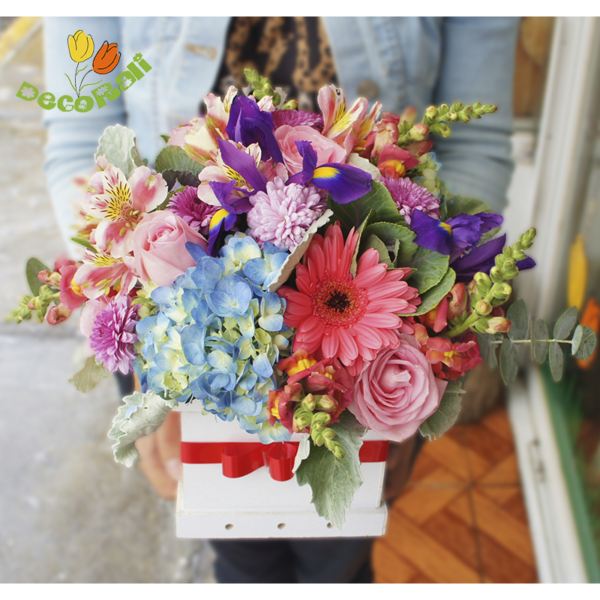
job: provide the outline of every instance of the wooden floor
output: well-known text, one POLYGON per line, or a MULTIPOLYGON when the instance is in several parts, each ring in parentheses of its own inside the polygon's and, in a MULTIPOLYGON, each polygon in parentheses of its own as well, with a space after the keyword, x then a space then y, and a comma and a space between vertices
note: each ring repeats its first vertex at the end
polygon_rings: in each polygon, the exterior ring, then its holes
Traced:
POLYGON ((498 407, 477 424, 455 427, 437 441, 426 443, 416 462, 409 484, 390 510, 386 535, 375 543, 373 558, 376 583, 480 583, 537 582, 537 576, 531 540, 518 472, 514 443, 506 408, 498 407))

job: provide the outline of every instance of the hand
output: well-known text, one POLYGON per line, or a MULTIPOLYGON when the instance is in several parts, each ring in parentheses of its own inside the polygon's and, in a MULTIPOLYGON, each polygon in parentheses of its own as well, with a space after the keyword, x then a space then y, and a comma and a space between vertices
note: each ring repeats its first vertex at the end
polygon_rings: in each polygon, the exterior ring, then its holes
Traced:
POLYGON ((171 411, 159 429, 152 434, 136 441, 135 445, 140 455, 139 467, 160 496, 168 500, 176 499, 178 481, 182 474, 181 451, 180 447, 181 441, 181 426, 180 413, 176 411, 171 411))
POLYGON ((388 457, 386 463, 386 471, 384 485, 384 497, 385 501, 395 499, 401 492, 408 481, 412 470, 413 462, 413 455, 417 441, 417 433, 410 438, 401 443, 396 443, 390 442, 388 449, 388 457))

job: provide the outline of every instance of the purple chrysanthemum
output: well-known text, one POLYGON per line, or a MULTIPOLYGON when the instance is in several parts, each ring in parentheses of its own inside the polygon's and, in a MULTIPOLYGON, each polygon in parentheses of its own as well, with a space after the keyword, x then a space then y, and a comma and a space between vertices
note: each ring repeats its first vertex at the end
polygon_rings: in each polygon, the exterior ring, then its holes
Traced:
POLYGON ((248 225, 251 229, 250 234, 262 247, 265 242, 271 242, 281 248, 287 248, 291 253, 302 240, 306 231, 314 221, 323 215, 326 205, 317 188, 312 185, 291 184, 286 186, 280 178, 276 177, 273 182, 267 183, 267 192, 258 192, 249 199, 254 206, 247 214, 248 225))
POLYGON ((319 114, 295 110, 279 110, 272 113, 275 130, 283 125, 298 126, 303 125, 312 127, 320 132, 323 128, 324 125, 323 116, 319 114))
POLYGON ((390 193, 400 212, 408 225, 410 225, 412 214, 414 210, 419 210, 430 216, 439 220, 440 216, 439 207, 439 200, 425 188, 416 184, 407 178, 394 179, 385 177, 381 180, 390 193))
POLYGON ((132 346, 138 339, 135 330, 139 305, 132 305, 129 296, 121 296, 112 299, 107 308, 97 315, 90 338, 90 345, 97 359, 102 362, 108 371, 113 372, 119 370, 126 375, 131 369, 135 356, 132 351, 132 346))
POLYGON ((220 207, 207 204, 197 197, 197 188, 188 186, 185 189, 175 194, 171 199, 167 207, 167 209, 179 216, 191 227, 199 230, 202 235, 208 236, 209 232, 209 227, 212 216, 218 211, 220 207))

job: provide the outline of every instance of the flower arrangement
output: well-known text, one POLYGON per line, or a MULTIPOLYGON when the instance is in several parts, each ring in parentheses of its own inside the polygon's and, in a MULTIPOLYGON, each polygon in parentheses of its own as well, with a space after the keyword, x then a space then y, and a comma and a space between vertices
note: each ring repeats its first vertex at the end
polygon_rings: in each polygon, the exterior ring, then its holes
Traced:
POLYGON ((136 461, 135 440, 155 430, 175 405, 194 402, 222 421, 234 421, 264 444, 287 442, 292 434, 302 435, 296 458, 297 482, 310 484, 318 513, 339 525, 361 480, 355 476, 362 436, 368 428, 387 440, 399 442, 418 432, 435 440, 452 426, 460 409, 461 384, 469 370, 485 359, 499 366, 507 385, 517 376, 517 344, 531 344, 533 360, 544 362, 549 352, 552 371, 560 378, 563 356, 559 343, 570 344, 575 357, 587 361, 597 341, 589 327, 576 326, 576 308, 560 317, 551 340, 545 323, 539 320, 532 325, 522 300, 503 310, 513 291, 509 282, 535 262, 525 254, 536 236, 531 228, 510 247, 499 231, 503 219, 480 201, 450 194, 437 175, 438 167, 429 134, 451 135, 450 124, 494 113, 496 106, 455 104, 428 108, 420 124, 413 110, 394 116, 361 98, 348 107, 342 91, 330 84, 317 95, 321 114, 302 112, 266 79, 248 70, 249 88, 243 93, 232 87, 223 99, 208 94, 205 114, 172 131, 152 169, 137 153, 133 131, 120 126, 109 127, 99 141, 96 171, 81 202, 85 225, 73 240, 86 248, 82 262, 60 259, 52 270, 32 258, 26 267, 32 292, 13 315, 18 322, 35 314, 55 325, 81 308, 81 330, 89 338, 92 355, 72 382, 85 392, 111 372, 136 372, 143 390, 125 398, 109 434, 115 441, 115 458, 129 466, 136 461))

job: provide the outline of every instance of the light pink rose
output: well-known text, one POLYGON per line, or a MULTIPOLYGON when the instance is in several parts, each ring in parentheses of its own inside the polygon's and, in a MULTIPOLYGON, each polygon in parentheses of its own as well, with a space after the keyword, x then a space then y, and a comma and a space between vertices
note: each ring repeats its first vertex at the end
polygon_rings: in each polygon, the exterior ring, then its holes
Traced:
POLYGON ((195 266, 195 262, 185 247, 186 242, 193 242, 206 250, 208 245, 206 240, 202 235, 195 231, 180 217, 169 211, 160 211, 146 214, 135 230, 133 241, 134 267, 143 283, 151 281, 158 286, 165 286, 170 284, 189 267, 195 266))
POLYGON ((440 380, 434 376, 432 368, 421 351, 418 343, 413 337, 398 333, 399 341, 397 348, 388 348, 381 351, 374 360, 366 364, 356 381, 353 402, 348 408, 362 425, 373 430, 387 440, 401 442, 413 435, 424 421, 436 411, 448 383, 440 380))
POLYGON ((284 125, 275 130, 275 136, 278 142, 282 152, 285 164, 292 175, 302 171, 302 164, 303 160, 296 145, 296 141, 308 141, 312 143, 312 148, 317 154, 317 166, 327 163, 344 163, 347 157, 347 153, 345 149, 332 140, 323 136, 312 127, 303 125, 294 127, 289 125, 284 125))

